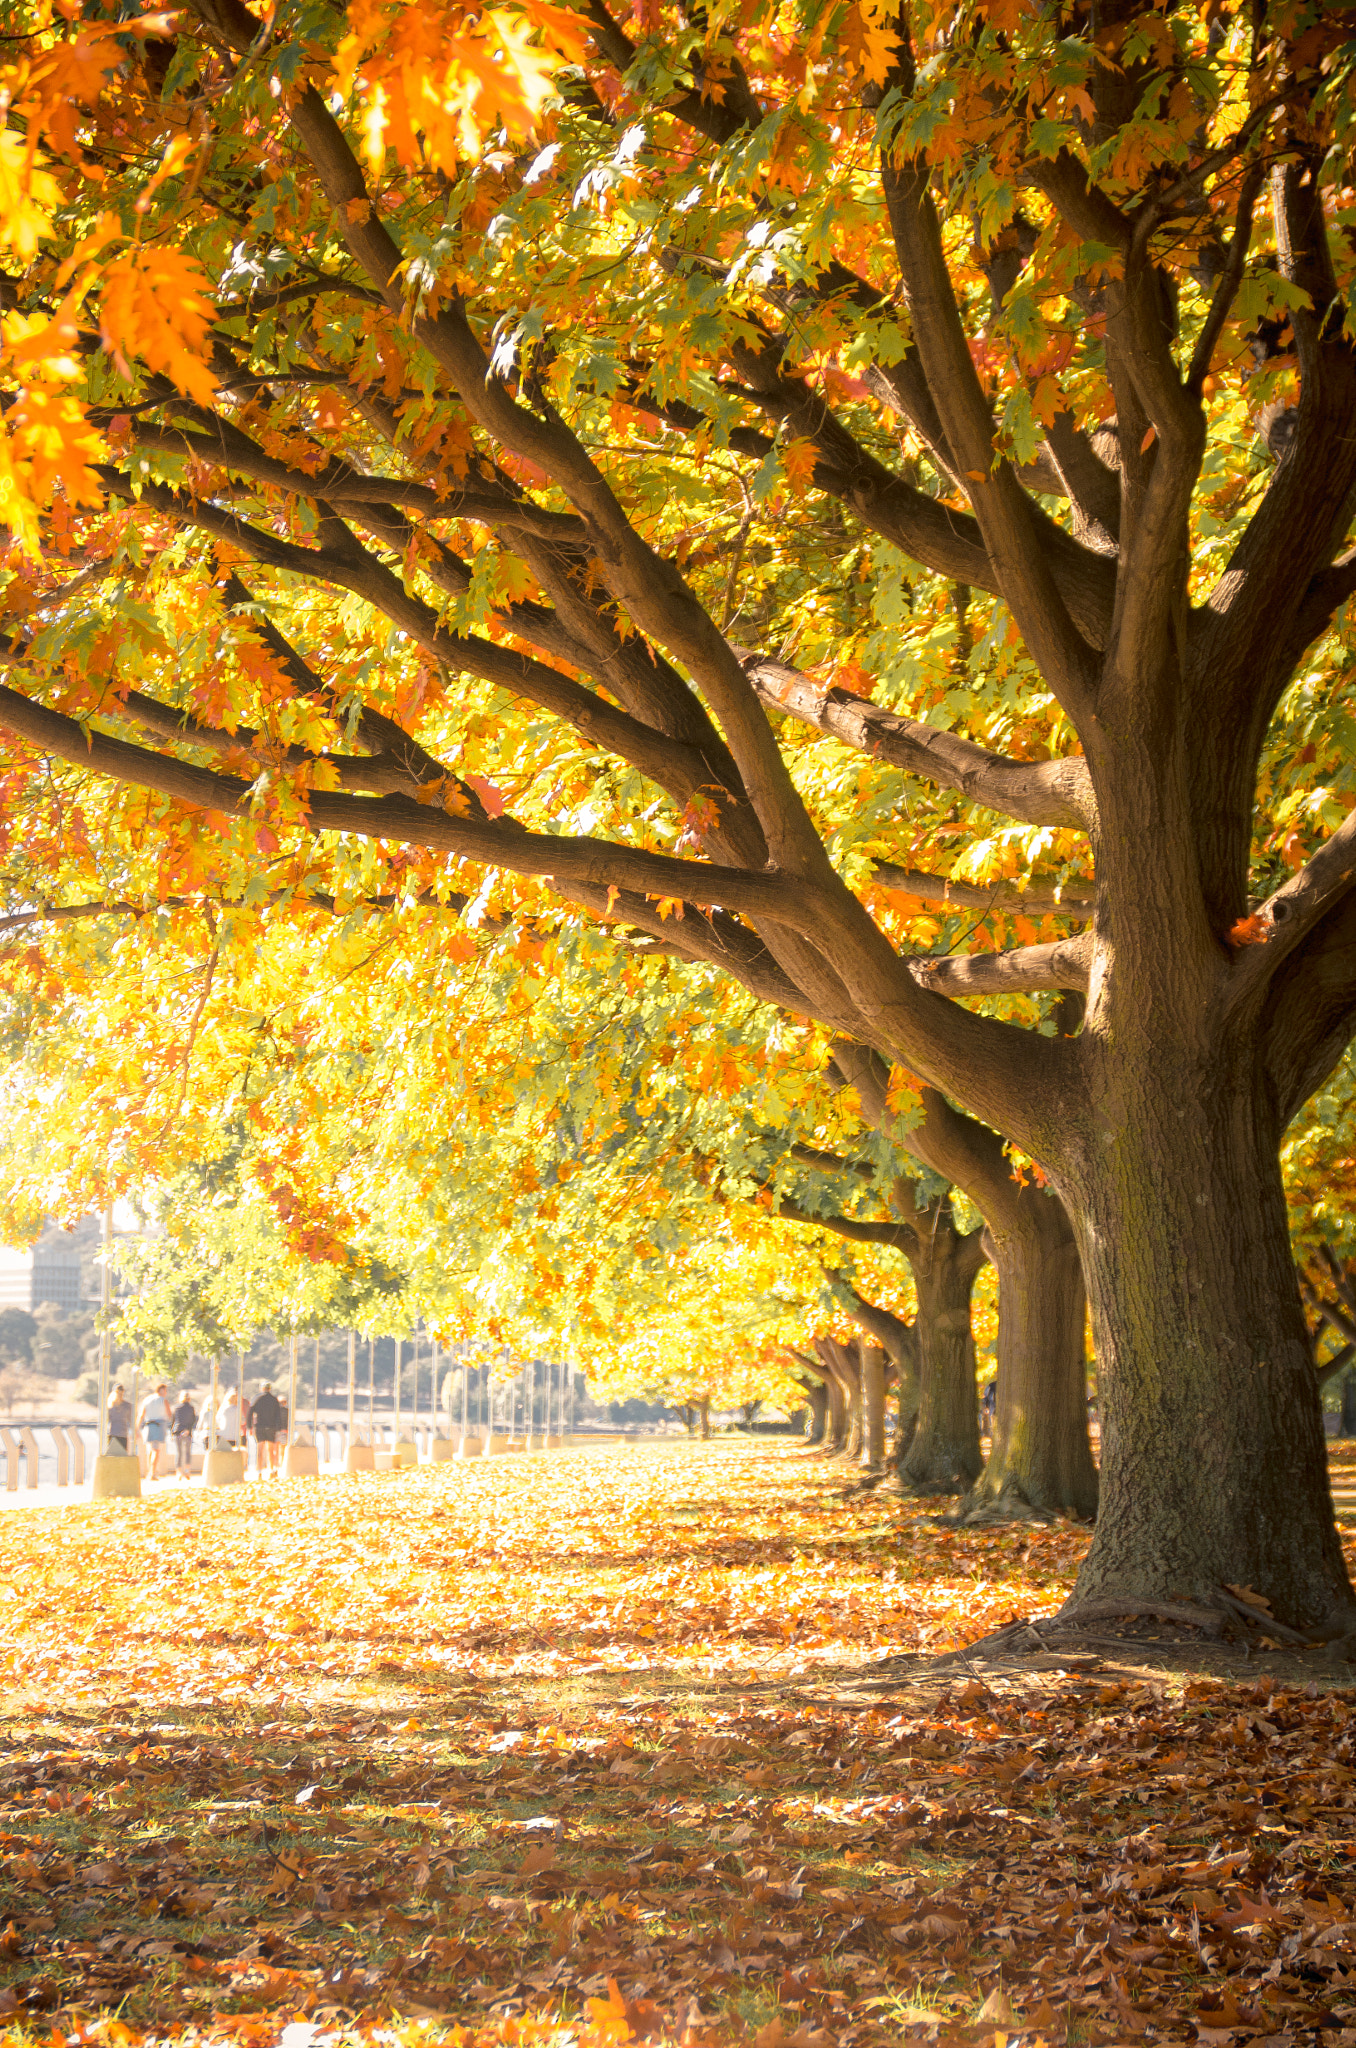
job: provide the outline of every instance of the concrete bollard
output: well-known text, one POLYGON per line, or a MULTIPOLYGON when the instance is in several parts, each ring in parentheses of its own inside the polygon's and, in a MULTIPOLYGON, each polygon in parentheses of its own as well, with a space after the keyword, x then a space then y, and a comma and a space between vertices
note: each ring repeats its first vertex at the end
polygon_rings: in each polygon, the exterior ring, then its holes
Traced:
POLYGON ((455 1436, 449 1437, 433 1436, 428 1445, 427 1462, 438 1463, 450 1461, 456 1458, 459 1452, 459 1444, 455 1436))
POLYGON ((483 1439, 481 1455, 485 1456, 505 1453, 516 1447, 507 1435, 489 1435, 483 1439))
POLYGON ((3 1449, 6 1465, 6 1491, 17 1491, 19 1482, 18 1478, 20 1447, 10 1430, 6 1427, 0 1427, 0 1449, 3 1449))
POLYGON ((461 1458, 479 1457, 482 1453, 483 1445, 483 1440, 481 1436, 468 1431, 461 1434, 457 1449, 457 1456, 461 1458))
POLYGON ((315 1444, 293 1443, 286 1447, 282 1465, 282 1477, 289 1478, 308 1476, 319 1476, 319 1454, 315 1444))
POLYGON ((69 1473, 69 1451, 63 1426, 53 1424, 49 1429, 55 1451, 57 1471, 57 1484, 59 1488, 67 1486, 69 1473))
POLYGON ((134 1455, 114 1451, 100 1454, 95 1458, 91 1484, 91 1499, 130 1498, 141 1499, 141 1474, 138 1460, 134 1455))
POLYGON ((83 1439, 75 1427, 68 1424, 65 1428, 65 1434, 70 1450, 72 1483, 76 1486, 83 1486, 85 1478, 85 1452, 83 1439))
POLYGON ((372 1445, 354 1441, 349 1444, 345 1457, 345 1470, 350 1473, 362 1471, 371 1471, 375 1469, 374 1459, 375 1455, 372 1445))
POLYGON ((547 1450, 557 1450, 563 1448, 565 1439, 559 1434, 548 1434, 544 1440, 544 1445, 547 1450))
POLYGON ((39 1447, 30 1427, 25 1425, 20 1428, 19 1435, 25 1463, 26 1487, 35 1490, 39 1484, 39 1447))
POLYGON ((418 1447, 412 1439, 405 1438, 396 1442, 392 1448, 393 1465, 400 1468, 416 1466, 418 1462, 418 1447))
POLYGON ((244 1483, 243 1457, 241 1451, 225 1448, 207 1451, 203 1464, 202 1483, 209 1488, 244 1483))

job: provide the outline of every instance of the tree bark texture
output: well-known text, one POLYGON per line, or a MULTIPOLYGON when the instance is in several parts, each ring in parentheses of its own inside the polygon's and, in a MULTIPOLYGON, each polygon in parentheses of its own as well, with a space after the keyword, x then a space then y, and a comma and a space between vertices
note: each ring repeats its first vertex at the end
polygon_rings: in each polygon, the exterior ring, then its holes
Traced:
POLYGON ((859 1341, 859 1370, 862 1393, 862 1438, 860 1461, 866 1472, 883 1471, 885 1460, 885 1390, 887 1357, 884 1348, 863 1339, 859 1341))
POLYGON ((846 1459, 855 1460, 860 1456, 862 1445, 862 1386, 855 1346, 827 1338, 819 1341, 817 1348, 826 1348, 831 1352, 843 1390, 846 1410, 846 1428, 842 1451, 846 1459))
POLYGON ((907 1490, 930 1493, 965 1492, 981 1471, 975 1351, 971 1326, 971 1294, 985 1259, 978 1230, 963 1234, 956 1229, 947 1204, 939 1205, 933 1230, 926 1235, 921 1231, 917 1258, 911 1258, 918 1301, 916 1325, 919 1343, 919 1402, 917 1424, 910 1447, 899 1468, 901 1483, 907 1490))
POLYGON ((826 1455, 833 1456, 842 1452, 846 1444, 849 1422, 849 1406, 846 1387, 828 1340, 816 1337, 813 1341, 815 1352, 820 1362, 828 1403, 828 1419, 823 1441, 823 1449, 826 1455))
POLYGON ((1322 1623, 1349 1609, 1350 1595, 1333 1516, 1320 1394, 1291 1254, 1273 1118, 1246 1086, 1222 1087, 1208 1074, 1170 1076, 1162 1059, 1147 1062, 1134 1103, 1109 1093, 1090 1135, 1100 1144, 1074 1197, 1098 1354, 1102 1442, 1102 1512, 1071 1603, 1130 1592, 1209 1599, 1225 1584, 1248 1584, 1267 1598, 1278 1618, 1297 1626, 1322 1623))

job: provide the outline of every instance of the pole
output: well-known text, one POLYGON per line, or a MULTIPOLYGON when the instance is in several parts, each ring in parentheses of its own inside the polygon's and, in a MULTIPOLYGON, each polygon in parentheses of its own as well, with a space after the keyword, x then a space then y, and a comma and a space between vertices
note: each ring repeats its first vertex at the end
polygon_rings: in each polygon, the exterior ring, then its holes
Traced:
POLYGON ((101 1278, 101 1328, 99 1352, 99 1410, 97 1442, 100 1455, 107 1453, 109 1445, 108 1406, 111 1394, 110 1380, 111 1368, 111 1329, 110 1325, 112 1294, 111 1253, 113 1237, 113 1214, 111 1201, 105 1201, 103 1223, 104 1260, 101 1278))
POLYGON ((214 1351, 211 1360, 208 1428, 207 1433, 207 1447, 209 1454, 214 1453, 217 1447, 217 1431, 216 1414, 218 1398, 219 1356, 214 1351))
POLYGON ((318 1448, 319 1442, 319 1426, 320 1352, 320 1339, 318 1333, 314 1339, 313 1425, 312 1441, 318 1448))
POLYGON ((239 1445, 242 1457, 242 1476, 246 1473, 248 1466, 248 1447, 243 1426, 245 1375, 245 1355, 242 1349, 237 1352, 238 1386, 238 1411, 239 1445))
POLYGON ((351 1328, 348 1334, 347 1367, 347 1445, 351 1449, 354 1439, 355 1374, 356 1370, 356 1352, 357 1332, 351 1328))
POLYGON ((463 1350, 461 1365, 462 1376, 461 1431, 463 1446, 467 1435, 468 1421, 468 1406, 469 1388, 468 1383, 469 1361, 463 1350))
POLYGON ((416 1319, 412 1340, 412 1437, 417 1443, 418 1417, 418 1380, 419 1372, 418 1349, 418 1323, 416 1319))
POLYGON ((289 1339, 289 1396, 287 1442, 289 1449, 295 1441, 296 1416, 298 1387, 298 1339, 294 1330, 289 1339))
POLYGON ((375 1395, 374 1360, 374 1338, 369 1334, 368 1344, 369 1352, 369 1431, 368 1441, 370 1447, 375 1443, 374 1429, 375 1395))
POLYGON ((402 1341, 398 1337, 394 1342, 394 1416, 395 1420, 394 1441, 399 1444, 401 1424, 401 1385, 402 1341))

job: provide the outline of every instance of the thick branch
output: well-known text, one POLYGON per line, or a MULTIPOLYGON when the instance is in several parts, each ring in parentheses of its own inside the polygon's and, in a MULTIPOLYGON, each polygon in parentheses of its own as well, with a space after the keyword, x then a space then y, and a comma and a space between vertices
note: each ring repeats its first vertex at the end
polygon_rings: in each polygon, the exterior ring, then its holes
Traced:
POLYGON ((911 968, 920 985, 951 997, 991 996, 1068 989, 1087 991, 1092 953, 1092 934, 1080 934, 1074 938, 997 953, 980 953, 910 961, 911 968))
POLYGON ((1096 894, 1076 883, 1066 885, 1021 884, 1011 881, 977 884, 877 862, 873 877, 881 887, 909 895, 921 901, 984 911, 1025 913, 1030 916, 1061 915, 1081 919, 1090 918, 1095 910, 1096 894))
MULTIPOLYGON (((773 874, 750 875, 597 840, 528 833, 514 820, 459 817, 401 796, 369 798, 318 790, 309 792, 306 817, 312 830, 345 832, 423 846, 522 875, 551 877, 565 884, 628 887, 640 894, 704 902, 811 933, 837 906, 824 903, 813 885, 773 874)), ((194 807, 236 816, 249 813, 252 787, 241 780, 143 749, 94 731, 8 687, 0 685, 0 723, 44 753, 133 786, 153 789, 194 807)))
POLYGON ((1017 762, 992 753, 962 737, 899 715, 841 689, 823 689, 800 671, 767 655, 736 649, 760 698, 767 707, 789 713, 841 742, 945 788, 957 790, 969 800, 1026 823, 1090 830, 1095 820, 1095 803, 1085 761, 1080 755, 1033 763, 1017 762))

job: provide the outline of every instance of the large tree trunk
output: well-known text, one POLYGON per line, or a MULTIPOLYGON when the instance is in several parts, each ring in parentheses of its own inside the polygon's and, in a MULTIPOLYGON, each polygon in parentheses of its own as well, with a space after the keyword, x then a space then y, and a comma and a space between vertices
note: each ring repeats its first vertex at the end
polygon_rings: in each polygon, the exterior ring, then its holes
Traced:
POLYGON ((804 1383, 806 1401, 809 1409, 809 1419, 806 1430, 806 1442, 814 1446, 823 1442, 827 1426, 829 1399, 827 1388, 822 1380, 808 1381, 804 1383))
MULTIPOLYGON (((988 1463, 967 1496, 960 1516, 991 1521, 1027 1513, 1071 1513, 1089 1519, 1098 1509, 1098 1477, 1087 1432, 1084 1288, 1073 1225, 1055 1192, 1016 1177, 998 1133, 957 1111, 934 1090, 923 1090, 924 1116, 908 1133, 908 1148, 968 1194, 986 1219, 985 1248, 999 1271, 999 1324, 995 1422, 988 1463)), ((891 1133, 883 1064, 858 1049, 840 1049, 837 1064, 856 1084, 866 1115, 884 1132, 891 1133)))
POLYGON ((1265 1597, 1280 1620, 1306 1626, 1350 1615, 1353 1604, 1333 1517, 1320 1398, 1288 1235, 1273 1110, 1255 1096, 1246 1074, 1223 1086, 1218 1073, 1171 1074, 1159 1041, 1147 1043, 1136 1090, 1105 1090, 1100 1101, 1102 1147, 1087 1144, 1073 1197, 1099 1360, 1102 1431, 1102 1510, 1071 1604, 1122 1594, 1213 1599, 1223 1585, 1248 1585, 1265 1597))
POLYGON ((831 1352, 843 1388, 847 1411, 845 1439, 842 1448, 844 1457, 854 1460, 860 1456, 862 1443, 862 1396, 861 1379, 854 1346, 840 1343, 832 1339, 820 1340, 820 1348, 827 1346, 831 1352))
POLYGON ((856 1322, 885 1349, 897 1391, 899 1428, 895 1462, 899 1462, 912 1441, 918 1413, 918 1339, 916 1327, 866 1299, 843 1275, 826 1268, 837 1293, 856 1322))
POLYGON ((883 1470, 885 1459, 885 1400, 886 1354, 883 1348, 864 1339, 859 1342, 859 1369, 862 1394, 862 1437, 860 1463, 867 1472, 878 1473, 883 1470))
POLYGON ((813 1341, 823 1375, 828 1401, 828 1422, 823 1441, 824 1455, 832 1456, 841 1453, 846 1442, 849 1418, 846 1389, 828 1340, 816 1337, 813 1341))
POLYGON ((917 1424, 910 1447, 899 1467, 901 1484, 908 1490, 932 1493, 965 1492, 981 1471, 976 1368, 970 1306, 974 1282, 985 1260, 978 1231, 962 1235, 954 1228, 948 1203, 930 1233, 919 1232, 924 1246, 912 1261, 918 1302, 916 1323, 919 1345, 919 1403, 917 1424))
POLYGON ((1020 1191, 1004 1228, 988 1228, 989 1249, 999 1277, 998 1362, 994 1427, 989 1459, 961 1509, 962 1519, 993 1520, 1024 1508, 1091 1519, 1097 1512, 1099 1481, 1088 1435, 1085 1348, 1086 1298, 1078 1247, 1068 1215, 1058 1198, 1030 1184, 1020 1191))

